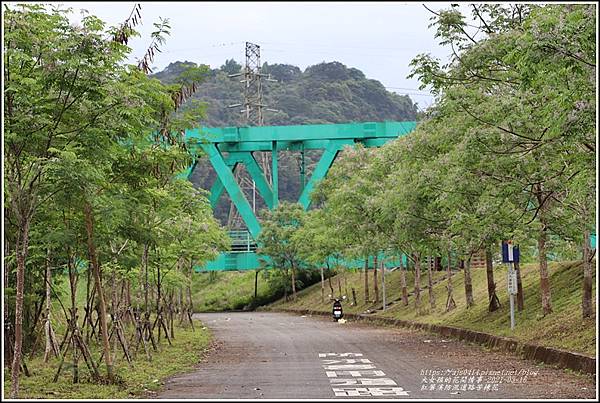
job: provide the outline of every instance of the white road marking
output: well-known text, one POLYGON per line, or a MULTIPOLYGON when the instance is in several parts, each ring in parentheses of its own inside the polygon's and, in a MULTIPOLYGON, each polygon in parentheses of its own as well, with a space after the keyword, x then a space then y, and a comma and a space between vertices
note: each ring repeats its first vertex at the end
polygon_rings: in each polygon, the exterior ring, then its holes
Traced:
POLYGON ((324 358, 329 356, 338 357, 351 357, 349 356, 357 357, 361 357, 364 355, 361 353, 319 353, 319 358, 324 358))
POLYGON ((334 386, 351 386, 355 385, 374 386, 397 386, 397 383, 393 380, 389 378, 359 378, 353 379, 345 378, 331 378, 330 383, 334 386))
POLYGON ((345 363, 349 364, 360 363, 373 363, 368 359, 347 359, 337 360, 331 359, 327 359, 322 361, 323 365, 327 365, 345 363))
POLYGON ((376 369, 375 365, 368 359, 327 359, 327 357, 333 357, 337 358, 346 357, 362 357, 363 353, 319 353, 319 357, 323 358, 322 363, 323 367, 332 387, 335 396, 342 397, 387 396, 408 396, 409 392, 398 386, 394 380, 386 377, 384 372, 376 369), (365 386, 377 386, 375 387, 363 387, 365 386))
POLYGON ((376 368, 374 365, 370 364, 345 364, 343 365, 326 365, 325 364, 324 369, 329 370, 361 370, 372 369, 376 368))
POLYGON ((348 376, 356 377, 373 376, 385 376, 384 372, 380 370, 351 370, 349 371, 326 371, 327 377, 348 376))
POLYGON ((408 392, 403 390, 400 386, 396 388, 359 388, 347 389, 333 388, 335 396, 408 396, 408 392))

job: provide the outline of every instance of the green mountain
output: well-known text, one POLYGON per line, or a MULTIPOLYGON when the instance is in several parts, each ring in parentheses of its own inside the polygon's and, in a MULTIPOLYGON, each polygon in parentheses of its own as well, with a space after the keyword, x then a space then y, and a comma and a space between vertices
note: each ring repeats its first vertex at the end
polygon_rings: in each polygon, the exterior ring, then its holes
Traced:
MULTIPOLYGON (((287 125, 397 120, 395 121, 416 120, 418 109, 409 97, 390 92, 377 80, 369 79, 357 68, 349 68, 337 61, 310 66, 303 71, 296 66, 285 64, 262 64, 261 72, 269 75, 278 82, 263 82, 264 103, 278 112, 265 112, 265 125, 287 125)), ((210 70, 207 78, 200 86, 193 98, 204 102, 206 107, 206 118, 198 124, 209 127, 240 126, 246 125, 238 108, 227 108, 243 101, 243 85, 238 78, 229 78, 230 74, 239 73, 242 66, 231 58, 220 68, 210 70)), ((290 153, 281 153, 279 163, 280 199, 296 201, 300 193, 297 155, 290 153)), ((208 189, 216 176, 206 161, 200 161, 191 179, 195 185, 208 189)), ((153 76, 164 82, 175 82, 184 70, 195 63, 178 61, 171 64, 153 76)), ((225 223, 229 208, 228 196, 224 195, 214 213, 225 223)), ((321 154, 315 151, 306 154, 308 175, 321 154)), ((257 211, 265 206, 257 195, 257 211)), ((252 200, 251 192, 246 192, 248 200, 252 200)))

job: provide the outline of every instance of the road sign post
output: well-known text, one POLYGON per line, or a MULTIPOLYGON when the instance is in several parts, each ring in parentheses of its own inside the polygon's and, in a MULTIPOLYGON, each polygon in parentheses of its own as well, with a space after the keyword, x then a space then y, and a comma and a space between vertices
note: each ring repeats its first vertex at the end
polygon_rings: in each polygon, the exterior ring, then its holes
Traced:
POLYGON ((514 262, 519 262, 519 250, 518 246, 513 246, 512 241, 502 242, 502 253, 503 263, 508 263, 507 284, 510 302, 510 314, 511 330, 514 330, 515 326, 514 301, 514 298, 517 293, 517 277, 513 265, 514 262))
POLYGON ((383 311, 387 310, 386 309, 386 297, 385 278, 385 268, 384 259, 381 259, 382 276, 382 281, 383 301, 383 311))
POLYGON ((515 272, 513 268, 512 262, 508 262, 508 288, 510 303, 510 316, 511 330, 514 330, 515 326, 514 309, 514 297, 515 293, 513 291, 516 286, 516 277, 515 272))

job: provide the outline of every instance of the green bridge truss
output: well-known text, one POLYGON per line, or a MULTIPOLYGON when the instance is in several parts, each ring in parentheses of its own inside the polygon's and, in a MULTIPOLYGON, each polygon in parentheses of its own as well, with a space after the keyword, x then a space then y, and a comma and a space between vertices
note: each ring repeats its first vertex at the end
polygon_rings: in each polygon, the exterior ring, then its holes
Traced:
MULTIPOLYGON (((234 176, 234 171, 239 164, 243 164, 256 185, 259 194, 263 199, 268 208, 273 209, 278 205, 278 151, 295 151, 300 153, 304 162, 304 152, 310 150, 324 150, 310 178, 306 181, 303 164, 300 169, 301 194, 297 202, 307 210, 310 206, 310 193, 319 181, 325 177, 338 154, 345 146, 351 146, 359 143, 366 147, 379 147, 391 140, 410 133, 416 126, 416 122, 388 122, 278 126, 207 128, 189 129, 185 131, 186 140, 195 140, 196 144, 205 152, 216 173, 217 177, 210 190, 211 207, 215 208, 223 192, 227 192, 249 231, 236 231, 231 233, 233 242, 231 251, 223 253, 215 260, 198 269, 202 271, 222 270, 252 270, 260 268, 259 257, 255 252, 257 240, 261 230, 260 223, 234 176), (253 155, 256 151, 271 152, 272 187, 253 155)), ((362 267, 363 261, 343 262, 348 267, 362 267)), ((183 174, 190 178, 197 163, 195 163, 183 174)))

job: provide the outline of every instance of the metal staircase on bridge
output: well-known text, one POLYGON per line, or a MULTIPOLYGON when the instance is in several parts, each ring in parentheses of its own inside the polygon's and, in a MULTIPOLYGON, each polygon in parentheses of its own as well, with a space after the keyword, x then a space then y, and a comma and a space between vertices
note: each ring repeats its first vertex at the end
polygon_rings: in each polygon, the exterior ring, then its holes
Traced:
POLYGON ((251 236, 249 231, 243 230, 236 230, 234 231, 229 231, 229 235, 232 240, 230 252, 233 253, 252 252, 256 252, 257 247, 257 243, 251 236))

